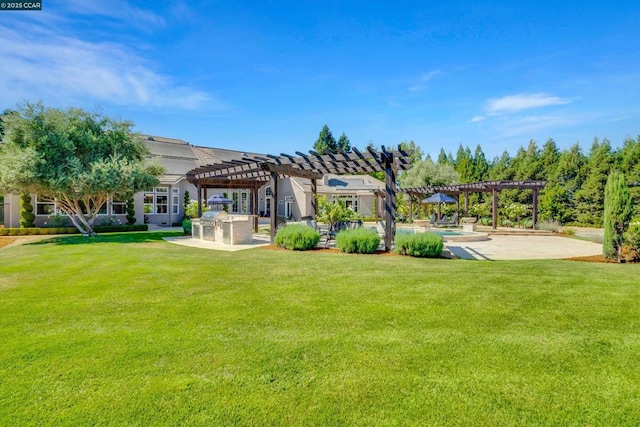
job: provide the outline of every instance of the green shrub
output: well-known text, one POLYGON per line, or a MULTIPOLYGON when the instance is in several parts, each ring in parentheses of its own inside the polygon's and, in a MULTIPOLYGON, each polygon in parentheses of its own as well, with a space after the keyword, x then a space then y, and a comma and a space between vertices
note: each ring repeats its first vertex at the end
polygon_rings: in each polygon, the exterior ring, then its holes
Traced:
POLYGON ((538 229, 550 231, 555 233, 559 230, 561 225, 558 221, 554 220, 546 220, 538 223, 538 229))
MULTIPOLYGON (((78 234, 79 232, 77 228, 73 227, 45 227, 41 228, 0 228, 0 236, 12 236, 33 235, 72 234, 78 234)), ((94 230, 101 233, 108 232, 118 232, 141 231, 148 231, 148 226, 144 224, 138 225, 103 226, 94 226, 94 230)))
POLYGON ((426 232, 427 233, 407 234, 400 234, 396 235, 395 246, 395 252, 402 255, 407 255, 415 257, 438 257, 441 255, 443 247, 443 237, 434 233, 426 232))
POLYGON ((508 219, 504 219, 501 221, 501 225, 505 227, 514 227, 515 225, 516 224, 512 221, 508 219))
POLYGON ((192 233, 192 223, 191 219, 187 218, 184 218, 182 222, 182 227, 185 235, 191 235, 192 233))
POLYGON ((126 215, 126 219, 128 224, 131 225, 135 224, 136 220, 134 204, 134 199, 130 197, 127 201, 126 215))
POLYGON ((275 236, 275 245, 281 247, 291 250, 305 250, 314 249, 320 240, 320 233, 311 227, 306 225, 299 225, 295 224, 283 227, 278 230, 275 236))
POLYGON ((640 261, 640 224, 632 224, 628 229, 625 235, 626 247, 628 255, 629 260, 634 261, 640 261))
POLYGON ((486 226, 491 226, 492 224, 492 218, 488 217, 483 217, 478 220, 479 224, 486 226))
POLYGON ((350 253, 371 254, 376 251, 380 244, 380 238, 376 230, 365 228, 358 228, 356 229, 349 229, 339 232, 336 237, 336 246, 343 252, 350 253))
POLYGON ((563 234, 570 236, 574 236, 576 233, 575 229, 569 228, 564 228, 563 230, 563 234))
POLYGON ((533 220, 526 220, 522 222, 524 223, 523 224, 524 228, 531 229, 533 229, 533 220))
POLYGON ((29 194, 20 194, 20 206, 21 206, 19 223, 21 228, 31 228, 35 227, 34 221, 36 216, 33 213, 33 207, 31 204, 31 198, 29 194))

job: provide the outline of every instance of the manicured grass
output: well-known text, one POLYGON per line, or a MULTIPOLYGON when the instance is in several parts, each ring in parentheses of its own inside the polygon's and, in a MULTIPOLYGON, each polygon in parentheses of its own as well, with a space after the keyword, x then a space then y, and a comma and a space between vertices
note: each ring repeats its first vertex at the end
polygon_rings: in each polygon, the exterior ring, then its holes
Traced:
POLYGON ((640 305, 639 266, 558 261, 479 262, 387 256, 256 249, 230 253, 187 248, 163 242, 157 233, 129 233, 91 238, 64 237, 48 243, 3 248, 0 257, 0 425, 562 425, 636 425, 640 419, 640 305))

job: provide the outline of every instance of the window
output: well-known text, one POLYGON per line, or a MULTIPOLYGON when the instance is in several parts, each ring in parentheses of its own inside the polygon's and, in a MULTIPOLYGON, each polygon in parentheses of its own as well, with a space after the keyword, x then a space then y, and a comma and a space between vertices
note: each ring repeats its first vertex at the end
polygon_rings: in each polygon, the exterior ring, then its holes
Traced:
POLYGON ((239 212, 238 207, 239 209, 239 199, 238 194, 235 190, 233 193, 232 191, 232 197, 233 203, 232 208, 232 212, 235 213, 239 212))
POLYGON ((356 214, 359 210, 358 201, 358 196, 356 195, 340 195, 336 197, 334 198, 336 198, 344 203, 346 207, 352 209, 356 214))
POLYGON ((127 206, 126 202, 120 201, 115 201, 115 200, 111 202, 111 214, 114 215, 119 215, 126 214, 127 206))
POLYGON ((269 187, 266 187, 265 193, 267 197, 273 196, 272 195, 272 191, 271 186, 267 186, 269 187))
POLYGON ((55 201, 41 197, 36 197, 36 215, 51 215, 55 213, 55 201))
POLYGON ((168 213, 168 196, 166 195, 156 194, 155 199, 156 206, 156 210, 155 213, 158 214, 164 214, 168 213))
POLYGON ((153 214, 154 210, 153 206, 154 197, 153 193, 144 193, 144 213, 147 214, 153 214))
POLYGON ((157 187, 150 191, 146 191, 144 194, 144 214, 168 214, 168 199, 169 187, 157 187))
POLYGON ((241 194, 241 212, 244 213, 248 213, 248 193, 245 191, 244 190, 241 194))
POLYGON ((179 188, 172 188, 172 213, 175 214, 179 214, 179 210, 180 202, 179 200, 180 192, 179 188))

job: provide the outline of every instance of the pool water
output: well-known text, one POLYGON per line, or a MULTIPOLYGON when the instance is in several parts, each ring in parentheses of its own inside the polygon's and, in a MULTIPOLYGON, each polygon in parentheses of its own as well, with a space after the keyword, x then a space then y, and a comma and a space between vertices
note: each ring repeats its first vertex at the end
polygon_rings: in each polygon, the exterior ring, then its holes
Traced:
MULTIPOLYGON (((447 229, 428 229, 426 232, 430 232, 442 236, 444 240, 463 241, 471 241, 488 240, 488 235, 484 233, 457 230, 447 229)), ((422 228, 398 228, 396 231, 396 235, 401 234, 415 234, 424 232, 426 231, 422 228)))
MULTIPOLYGON (((425 231, 436 234, 443 236, 460 236, 469 234, 469 232, 465 232, 457 230, 443 229, 432 229, 425 231)), ((396 234, 415 234, 425 232, 414 228, 400 228, 396 230, 396 234)))

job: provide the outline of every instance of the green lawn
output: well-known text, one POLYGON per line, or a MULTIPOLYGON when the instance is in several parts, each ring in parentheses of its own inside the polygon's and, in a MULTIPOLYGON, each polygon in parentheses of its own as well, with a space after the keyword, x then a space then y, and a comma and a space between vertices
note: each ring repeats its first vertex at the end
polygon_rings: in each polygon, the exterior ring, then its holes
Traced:
POLYGON ((0 249, 0 425, 306 425, 639 425, 640 413, 640 265, 594 264, 567 261, 489 262, 414 259, 409 257, 278 251, 259 249, 230 253, 188 248, 163 242, 156 233, 61 238, 52 242, 0 249))

